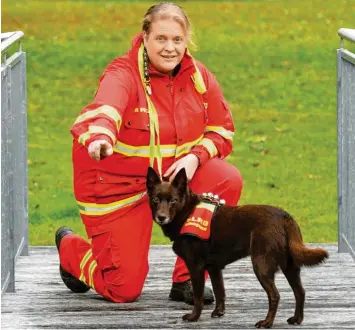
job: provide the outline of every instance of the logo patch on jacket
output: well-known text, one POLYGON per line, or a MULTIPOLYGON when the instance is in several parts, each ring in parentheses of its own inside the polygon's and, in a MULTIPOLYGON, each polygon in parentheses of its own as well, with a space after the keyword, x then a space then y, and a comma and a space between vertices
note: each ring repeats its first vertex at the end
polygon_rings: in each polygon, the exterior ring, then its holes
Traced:
POLYGON ((192 235, 204 240, 208 240, 210 236, 211 225, 212 217, 217 206, 218 205, 204 202, 200 202, 190 216, 185 222, 180 232, 180 235, 192 235))

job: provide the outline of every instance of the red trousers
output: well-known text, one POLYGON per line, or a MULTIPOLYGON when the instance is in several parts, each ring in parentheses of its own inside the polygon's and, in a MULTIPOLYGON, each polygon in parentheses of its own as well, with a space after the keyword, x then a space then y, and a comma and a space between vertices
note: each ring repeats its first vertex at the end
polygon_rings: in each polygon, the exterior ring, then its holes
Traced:
MULTIPOLYGON (((153 222, 150 209, 146 197, 135 205, 129 212, 115 220, 115 228, 108 231, 92 237, 91 244, 79 236, 74 234, 66 235, 62 240, 60 246, 60 262, 63 268, 77 278, 83 281, 99 294, 108 299, 115 302, 130 302, 136 300, 141 293, 148 271, 148 256, 153 222)), ((189 185, 195 193, 211 192, 226 200, 226 205, 236 205, 240 198, 243 184, 241 175, 237 169, 230 164, 222 160, 214 158, 198 169, 189 185)), ((189 279, 189 273, 183 260, 178 257, 175 266, 172 278, 174 282, 182 282, 189 279)))

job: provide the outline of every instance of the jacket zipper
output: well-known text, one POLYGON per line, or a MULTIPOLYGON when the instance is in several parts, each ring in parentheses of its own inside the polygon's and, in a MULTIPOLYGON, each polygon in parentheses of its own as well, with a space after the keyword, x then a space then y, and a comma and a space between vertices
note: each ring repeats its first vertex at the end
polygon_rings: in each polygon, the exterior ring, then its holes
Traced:
POLYGON ((170 88, 170 92, 172 96, 173 94, 173 78, 171 77, 169 77, 169 81, 168 85, 170 88))

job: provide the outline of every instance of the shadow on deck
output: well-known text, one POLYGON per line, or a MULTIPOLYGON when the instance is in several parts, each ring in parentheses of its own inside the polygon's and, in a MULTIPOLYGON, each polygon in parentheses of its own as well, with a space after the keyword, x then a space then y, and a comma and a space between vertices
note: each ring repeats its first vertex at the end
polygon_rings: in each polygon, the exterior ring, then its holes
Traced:
MULTIPOLYGON (((168 299, 175 256, 170 246, 152 246, 150 250, 150 270, 140 300, 129 304, 115 304, 104 300, 91 290, 85 294, 75 294, 69 291, 61 281, 58 270, 58 255, 55 247, 30 247, 30 257, 21 257, 16 264, 16 293, 6 293, 2 298, 2 312, 1 329, 114 329, 167 328, 220 329, 224 328, 243 329, 253 329, 255 323, 266 316, 268 301, 265 293, 254 275, 249 257, 226 267, 224 274, 227 298, 225 316, 219 319, 213 319, 209 316, 214 306, 206 306, 199 321, 194 323, 185 323, 180 317, 192 308, 182 303, 173 302, 168 299)), ((329 251, 330 257, 325 264, 314 268, 303 268, 302 273, 303 284, 306 291, 305 318, 299 329, 354 329, 355 317, 355 263, 349 254, 338 254, 336 244, 309 244, 309 246, 320 246, 329 251)), ((286 323, 287 318, 293 315, 295 302, 292 291, 283 275, 278 273, 276 282, 281 298, 274 325, 276 329, 295 329, 286 323)))

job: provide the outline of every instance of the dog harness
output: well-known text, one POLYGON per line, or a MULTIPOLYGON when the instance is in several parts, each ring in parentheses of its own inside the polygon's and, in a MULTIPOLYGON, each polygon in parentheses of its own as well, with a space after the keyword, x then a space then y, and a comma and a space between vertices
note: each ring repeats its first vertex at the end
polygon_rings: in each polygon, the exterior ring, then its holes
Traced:
POLYGON ((190 235, 195 236, 203 240, 207 240, 210 238, 211 226, 212 219, 215 212, 219 205, 225 204, 225 200, 219 200, 218 196, 211 193, 205 194, 202 194, 201 202, 197 205, 195 209, 190 216, 185 222, 180 232, 180 235, 190 235))

